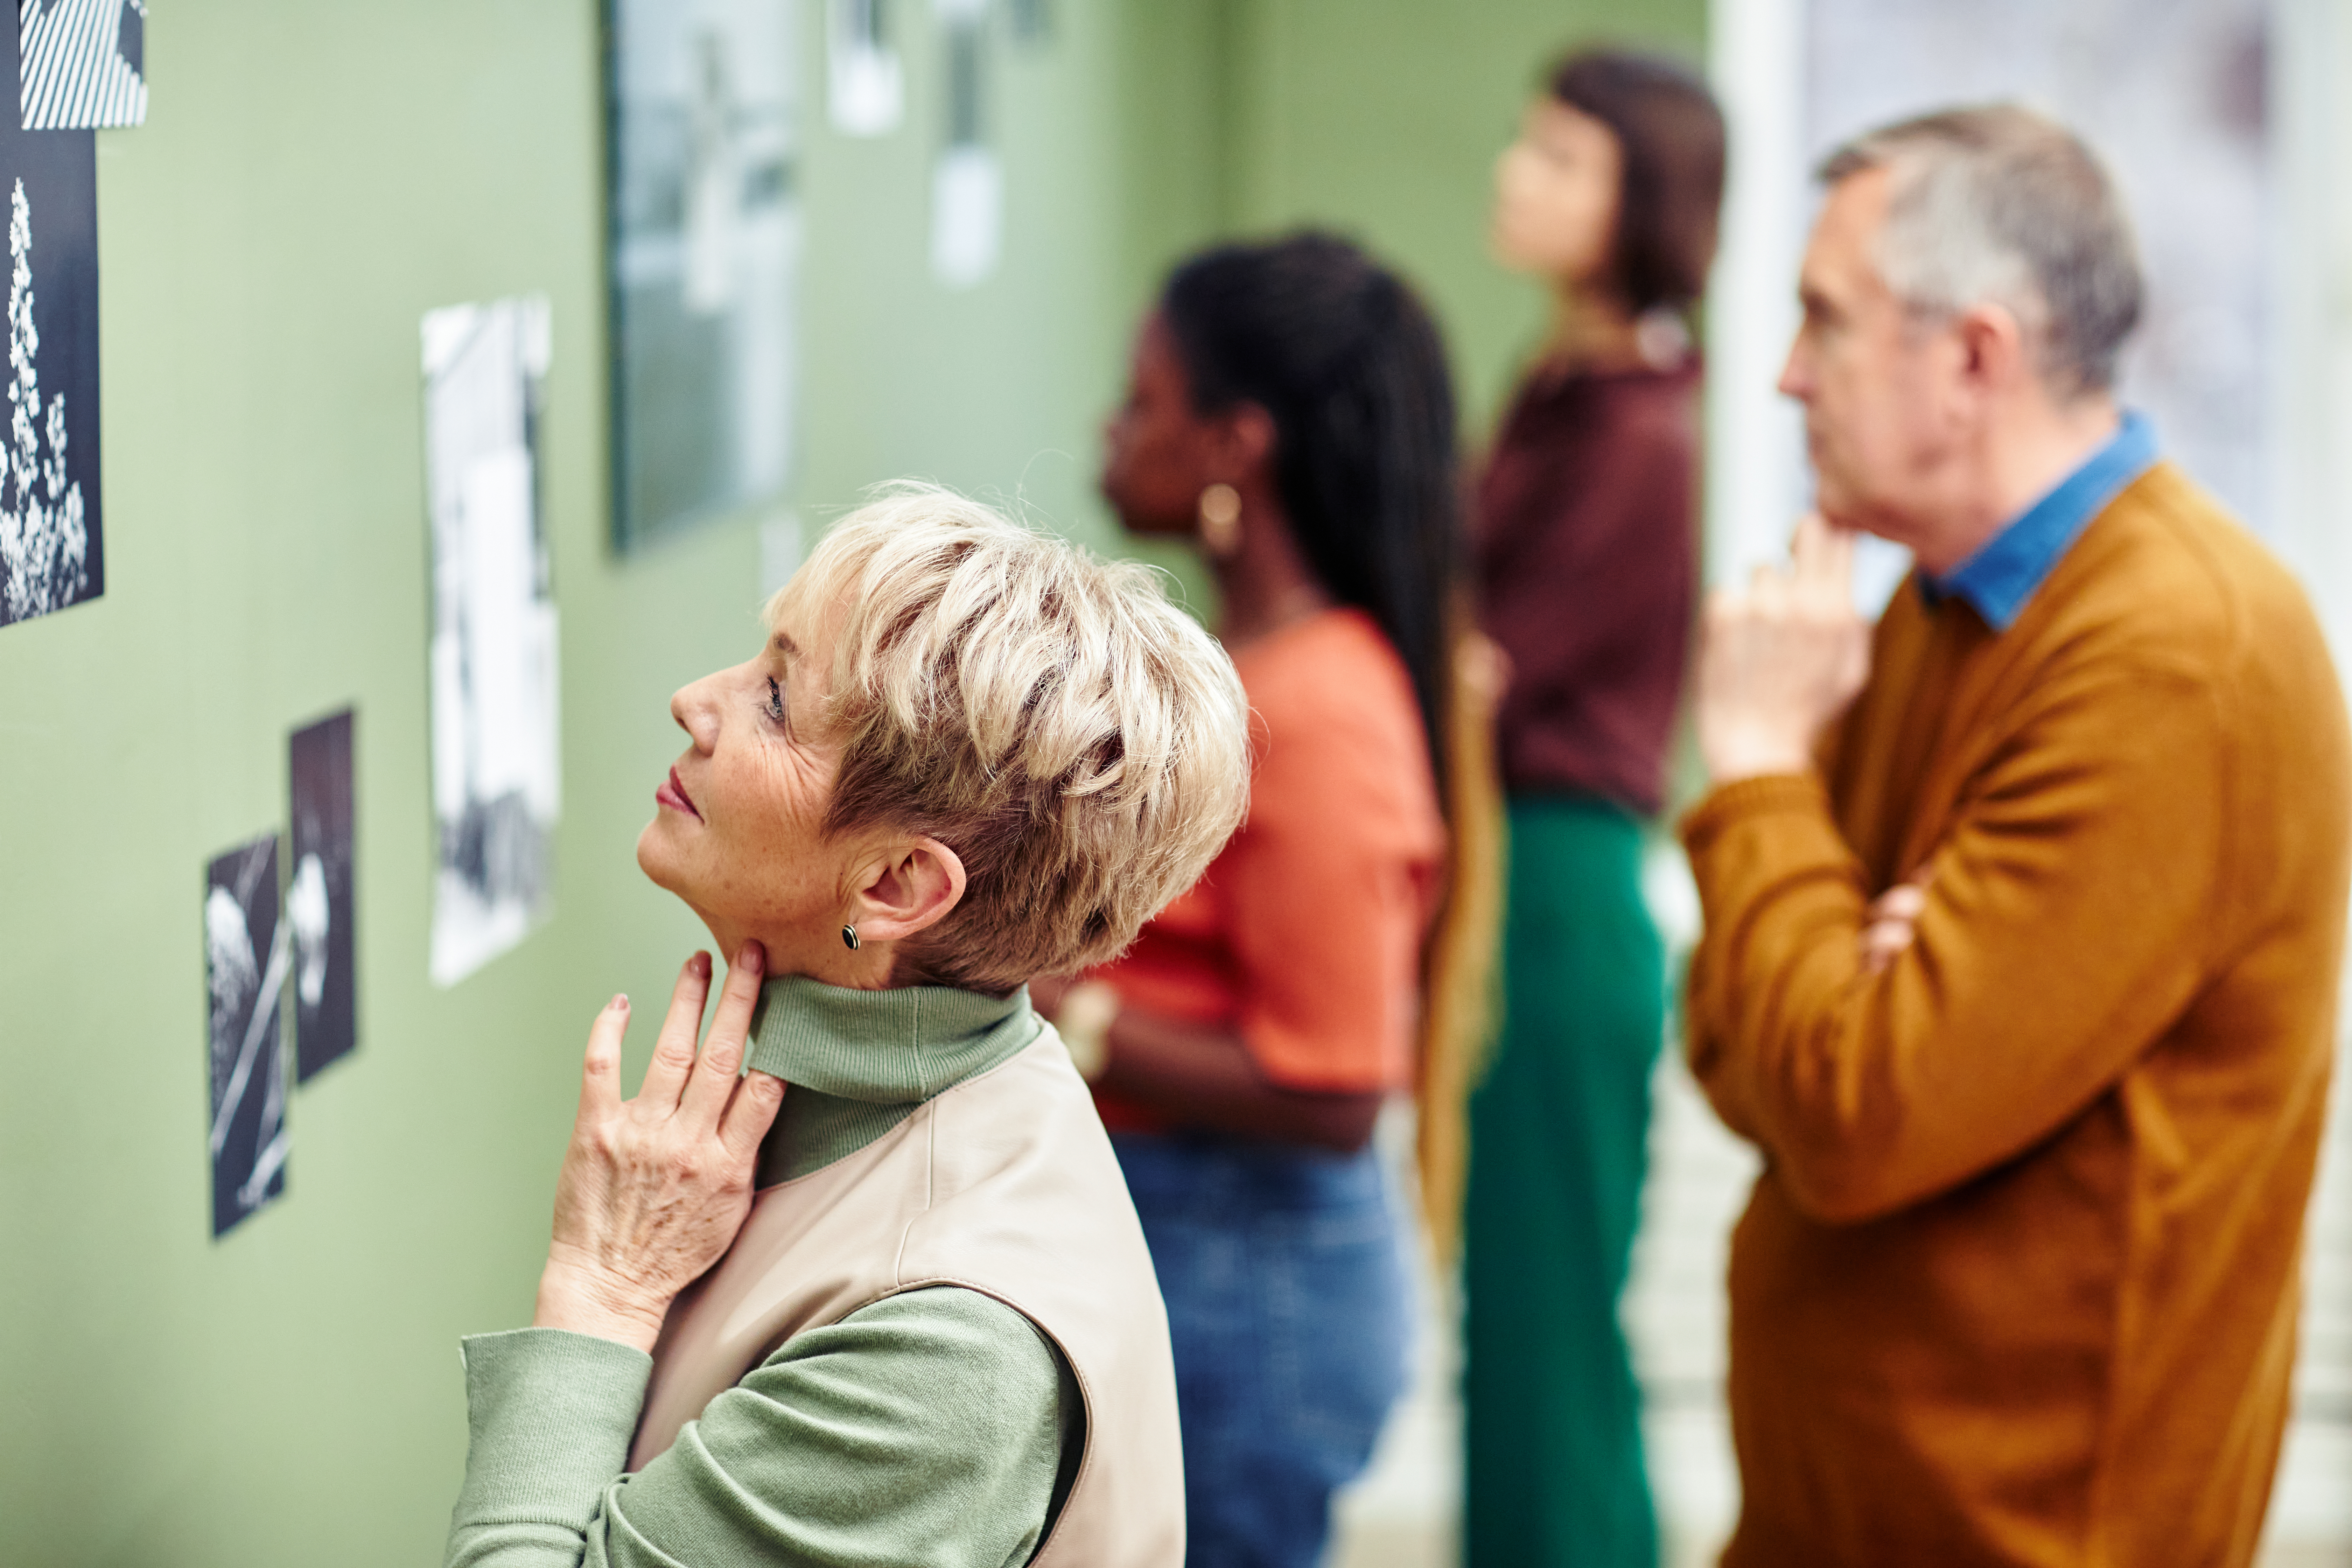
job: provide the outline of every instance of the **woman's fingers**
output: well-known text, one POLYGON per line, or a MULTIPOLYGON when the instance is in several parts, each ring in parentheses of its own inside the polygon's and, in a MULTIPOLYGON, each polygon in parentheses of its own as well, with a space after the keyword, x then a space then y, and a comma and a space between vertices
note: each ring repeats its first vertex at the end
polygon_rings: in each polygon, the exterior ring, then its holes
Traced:
POLYGON ((784 1095, 780 1079, 755 1073, 739 1088, 738 1076, 764 969, 764 951, 751 942, 735 958, 707 1046, 698 1057, 695 1044, 711 976, 709 955, 698 952, 685 964, 640 1094, 625 1105, 619 1100, 618 1058, 627 1015, 626 1000, 617 997, 593 1024, 583 1079, 581 1122, 559 1178, 553 1237, 541 1294, 540 1326, 574 1329, 649 1349, 677 1291, 723 1255, 741 1226, 751 1200, 750 1169, 784 1095))
POLYGON ((781 1079, 756 1069, 743 1076, 736 1088, 719 1131, 722 1142, 735 1159, 748 1160, 753 1157, 774 1121, 787 1089, 781 1079))
POLYGON ((708 1039, 679 1101, 680 1115, 698 1131, 716 1131, 729 1104, 743 1058, 750 1025, 764 973, 764 951, 757 942, 747 941, 738 952, 726 981, 708 1039))
POLYGON ((696 1060, 696 1045, 711 973, 711 961, 708 952, 696 952, 684 963, 635 1104, 642 1113, 659 1119, 675 1112, 696 1060))
POLYGON ((579 1118, 582 1124, 609 1117, 620 1106, 619 1078, 619 1057, 630 1009, 626 995, 617 994, 600 1012, 592 1025, 583 1067, 579 1118))

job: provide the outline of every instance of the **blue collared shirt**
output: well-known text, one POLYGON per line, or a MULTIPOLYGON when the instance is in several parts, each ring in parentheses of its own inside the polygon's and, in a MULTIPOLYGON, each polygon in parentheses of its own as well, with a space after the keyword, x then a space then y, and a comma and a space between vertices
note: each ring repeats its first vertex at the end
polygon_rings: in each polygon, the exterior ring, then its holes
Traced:
POLYGON ((1931 607, 1946 597, 1958 597, 1971 605, 1994 632, 2006 631, 2088 523, 2158 459, 2154 426, 2142 415, 2126 410, 2117 433, 2100 449, 1961 564, 1938 579, 1921 573, 1921 591, 1931 607))

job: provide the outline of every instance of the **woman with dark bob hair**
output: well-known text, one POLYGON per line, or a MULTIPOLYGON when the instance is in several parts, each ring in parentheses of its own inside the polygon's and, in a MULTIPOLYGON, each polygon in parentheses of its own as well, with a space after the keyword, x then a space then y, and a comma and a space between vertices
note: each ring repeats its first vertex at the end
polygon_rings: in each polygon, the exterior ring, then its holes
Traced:
POLYGON ((1476 492, 1477 569, 1484 627, 1508 658, 1496 737, 1509 816, 1503 1026, 1489 1068, 1471 1101, 1465 1238, 1467 1562, 1475 1568, 1565 1563, 1649 1568, 1657 1561, 1656 1529, 1643 1466, 1639 1395, 1616 1313, 1638 1216, 1653 1070, 1664 1030, 1664 959, 1640 889, 1644 825, 1660 810, 1696 592, 1697 366, 1683 318, 1702 292, 1715 245, 1726 150, 1721 115, 1698 79, 1672 61, 1606 49, 1572 55, 1554 68, 1497 166, 1492 245, 1502 262, 1545 282, 1555 300, 1551 330, 1508 409, 1476 492))
POLYGON ((1370 1137, 1385 1097, 1411 1085, 1424 946, 1448 852, 1440 797, 1449 674, 1447 613, 1457 545, 1454 405, 1438 333, 1409 289, 1349 243, 1309 235, 1204 252, 1177 268, 1137 337, 1128 399, 1109 426, 1102 489, 1129 531, 1194 542, 1219 588, 1218 626, 1252 705, 1255 767, 1247 820, 1200 883, 1150 923, 1129 954, 1050 999, 1075 1055, 1087 1065, 1148 1237, 1168 1306, 1184 1438, 1190 1564, 1313 1568, 1324 1550, 1331 1492, 1362 1469, 1403 1377, 1408 1322, 1398 1226, 1370 1137))
POLYGON ((622 1100, 617 1063, 630 1007, 617 996, 594 1018, 532 1327, 464 1342, 471 1443, 446 1561, 505 1568, 602 1565, 1174 1568, 1185 1552, 1175 1381, 1150 1253, 1086 1087, 1023 982, 1106 960, 1199 875, 1240 819, 1248 779, 1243 696, 1229 660, 1141 566, 1101 563, 943 490, 904 485, 839 523, 773 601, 753 657, 678 690, 669 710, 689 742, 662 779, 636 856, 646 875, 696 912, 730 963, 706 1040, 696 1048, 713 971, 707 952, 686 962, 636 1098, 622 1100))

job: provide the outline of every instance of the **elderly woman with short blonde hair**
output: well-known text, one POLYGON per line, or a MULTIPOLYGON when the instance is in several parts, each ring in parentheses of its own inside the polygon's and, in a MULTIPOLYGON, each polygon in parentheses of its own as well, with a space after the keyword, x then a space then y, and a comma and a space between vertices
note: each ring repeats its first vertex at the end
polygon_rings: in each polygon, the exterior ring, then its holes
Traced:
POLYGON ((1060 1040, 1029 1006, 1025 979, 1102 962, 1199 876, 1240 820, 1248 777, 1244 700, 1230 661, 1139 566, 1101 563, 945 491, 904 486, 842 522, 768 608, 768 637, 755 658, 678 691, 671 710, 691 742, 661 785, 637 854, 646 876, 692 907, 732 961, 707 1040, 696 1046, 712 965, 704 952, 687 961, 638 1097, 621 1100, 616 1065, 629 1005, 618 996, 595 1018, 533 1327, 464 1342, 472 1443, 446 1552, 450 1564, 913 1563, 992 1568, 1032 1562, 1171 1568, 1184 1557, 1181 1466, 1166 1322, 1141 1233, 1107 1138, 1060 1040))

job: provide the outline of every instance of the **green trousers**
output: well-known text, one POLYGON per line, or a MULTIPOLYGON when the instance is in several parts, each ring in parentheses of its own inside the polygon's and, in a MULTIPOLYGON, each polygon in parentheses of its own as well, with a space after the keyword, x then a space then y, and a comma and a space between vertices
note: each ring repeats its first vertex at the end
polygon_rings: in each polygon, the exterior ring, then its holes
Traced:
POLYGON ((1494 1058, 1469 1106, 1469 1167, 1464 1224, 1466 1568, 1656 1568, 1658 1532, 1643 1461, 1640 1394, 1616 1311, 1629 1266, 1644 1170, 1651 1075, 1664 1037, 1665 994, 1662 945, 1641 895, 1642 826, 1633 816, 1596 798, 1514 798, 1510 804, 1504 1021, 1494 1058))

